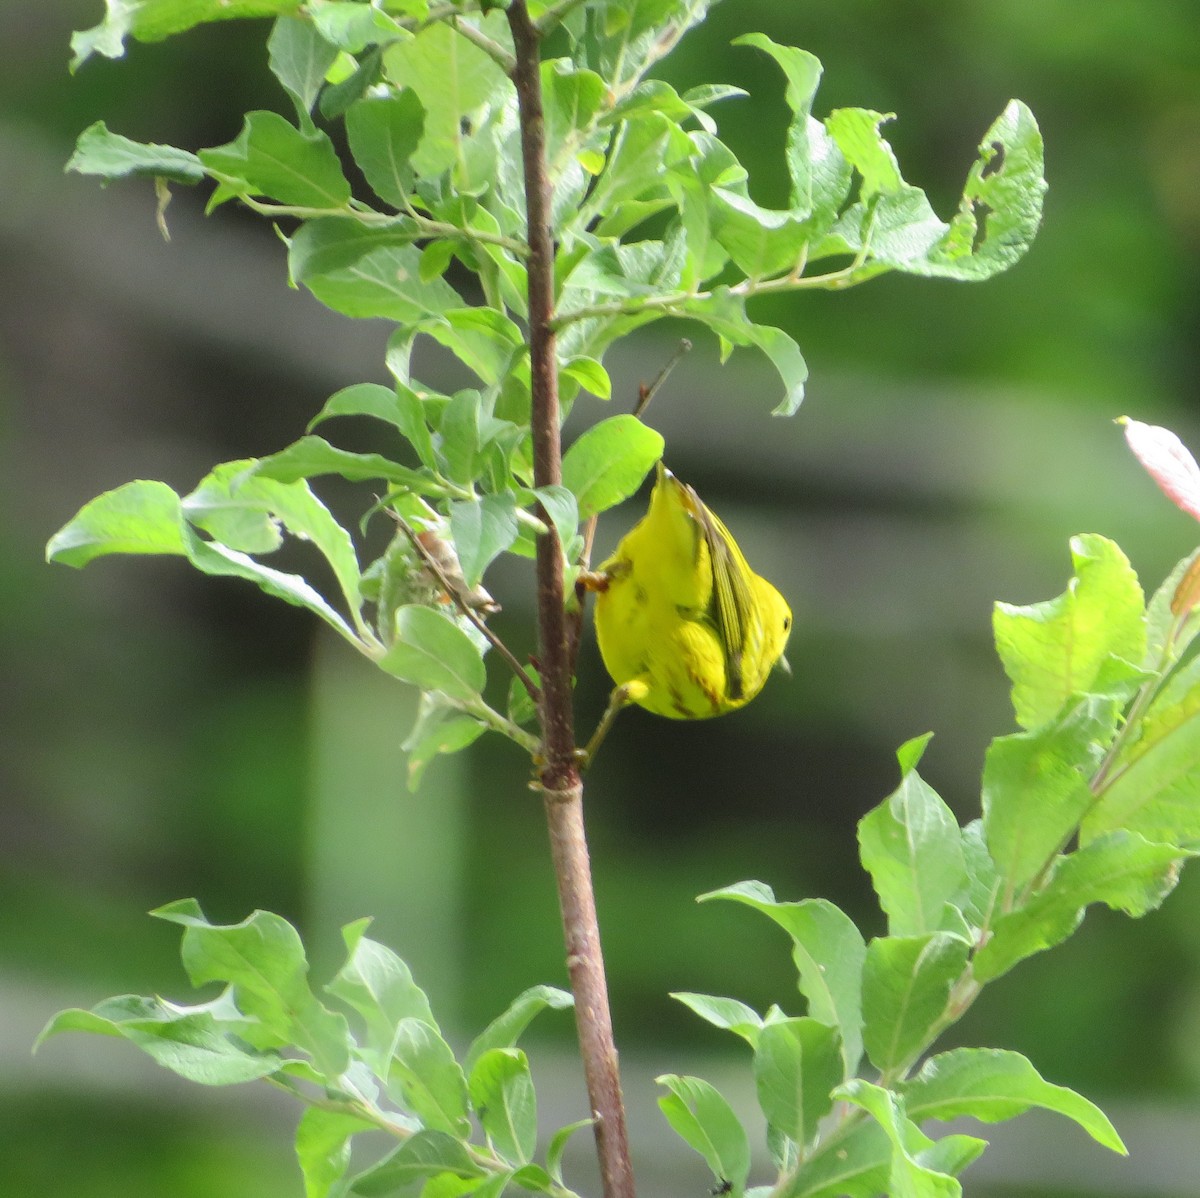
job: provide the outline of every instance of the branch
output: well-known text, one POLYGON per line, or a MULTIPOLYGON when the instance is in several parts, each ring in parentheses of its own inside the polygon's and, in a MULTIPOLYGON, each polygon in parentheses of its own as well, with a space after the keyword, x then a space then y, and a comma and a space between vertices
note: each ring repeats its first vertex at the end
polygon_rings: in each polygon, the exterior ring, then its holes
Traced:
POLYGON ((459 587, 449 579, 439 564, 404 518, 394 511, 391 515, 406 536, 426 567, 434 576, 463 614, 488 641, 514 672, 535 704, 540 703, 541 695, 539 689, 517 659, 500 638, 493 632, 466 601, 459 587))
MULTIPOLYGON (((571 634, 565 608, 563 552, 557 534, 548 518, 546 531, 537 537, 537 608, 542 699, 539 712, 544 744, 540 775, 564 931, 567 965, 574 995, 577 1029, 594 1126, 604 1198, 634 1198, 635 1192, 583 819, 583 791, 578 767, 573 722, 571 634)), ((518 98, 527 221, 531 421, 535 487, 561 484, 561 445, 554 320, 554 248, 551 224, 540 69, 540 33, 530 17, 525 0, 513 0, 507 12, 517 58, 512 76, 518 98)))

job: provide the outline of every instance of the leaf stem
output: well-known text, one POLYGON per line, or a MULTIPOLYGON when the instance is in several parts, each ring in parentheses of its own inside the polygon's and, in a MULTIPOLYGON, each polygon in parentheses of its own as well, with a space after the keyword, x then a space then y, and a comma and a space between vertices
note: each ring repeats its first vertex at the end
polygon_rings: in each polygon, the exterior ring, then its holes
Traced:
MULTIPOLYGON (((583 817, 583 790, 578 765, 573 723, 571 639, 565 604, 564 564, 561 541, 548 518, 546 531, 537 537, 537 610, 541 696, 539 711, 543 749, 539 778, 543 796, 563 924, 567 966, 575 999, 577 1030, 594 1127, 604 1198, 633 1198, 635 1191, 583 817)), ((529 336, 531 379, 531 421, 535 488, 561 484, 561 442, 554 316, 554 246, 551 222, 540 67, 540 31, 531 18, 525 0, 512 0, 507 12, 517 58, 512 75, 517 92, 527 217, 529 336)))
POLYGON ((541 695, 539 689, 522 665, 499 637, 492 631, 478 614, 466 601, 459 587, 452 582, 409 524, 399 513, 393 512, 393 518, 408 539, 425 566, 434 576, 462 613, 487 640, 513 671, 535 704, 540 703, 541 695))

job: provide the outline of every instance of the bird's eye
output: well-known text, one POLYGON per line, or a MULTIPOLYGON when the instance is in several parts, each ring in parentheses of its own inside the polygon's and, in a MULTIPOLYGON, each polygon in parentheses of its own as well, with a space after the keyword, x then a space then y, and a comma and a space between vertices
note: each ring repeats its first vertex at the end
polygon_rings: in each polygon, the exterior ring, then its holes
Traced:
POLYGON ((792 621, 792 617, 788 615, 783 618, 783 627, 784 631, 788 631, 790 629, 792 621))

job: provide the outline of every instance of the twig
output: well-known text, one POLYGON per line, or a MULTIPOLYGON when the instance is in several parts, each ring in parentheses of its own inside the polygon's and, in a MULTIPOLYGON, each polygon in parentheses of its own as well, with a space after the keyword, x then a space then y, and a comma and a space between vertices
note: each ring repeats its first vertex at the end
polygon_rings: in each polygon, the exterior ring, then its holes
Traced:
POLYGON ((420 540, 416 533, 399 513, 392 511, 392 516, 424 563, 463 614, 489 642, 514 672, 535 703, 541 702, 540 690, 517 659, 503 642, 486 624, 466 601, 459 588, 447 576, 439 564, 420 540))
MULTIPOLYGON (((565 604, 563 554, 557 534, 548 520, 547 531, 537 537, 537 606, 542 700, 539 710, 544 752, 540 775, 563 924, 567 966, 574 995, 578 1036, 594 1126, 604 1198, 633 1198, 635 1192, 583 819, 583 796, 573 728, 571 641, 565 604)), ((561 484, 561 445, 554 323, 554 251, 550 212, 540 68, 540 35, 524 0, 512 0, 507 12, 517 58, 513 76, 518 99, 527 216, 529 327, 531 378, 531 425, 535 487, 561 484)))

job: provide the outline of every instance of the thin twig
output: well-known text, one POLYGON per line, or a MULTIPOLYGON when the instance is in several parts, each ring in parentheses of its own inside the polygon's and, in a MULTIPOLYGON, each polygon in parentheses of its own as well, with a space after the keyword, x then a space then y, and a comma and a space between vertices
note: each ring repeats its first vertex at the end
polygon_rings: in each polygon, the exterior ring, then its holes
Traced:
POLYGON ((459 588, 447 576, 439 564, 421 542, 417 534, 399 513, 392 511, 392 516, 424 563, 460 610, 473 625, 489 642, 510 667, 536 704, 541 701, 540 690, 521 664, 504 643, 486 624, 466 601, 459 588))
POLYGON ((475 45, 491 58, 505 74, 511 76, 515 66, 515 58, 503 46, 496 42, 470 23, 469 21, 453 19, 448 23, 462 36, 475 45))

